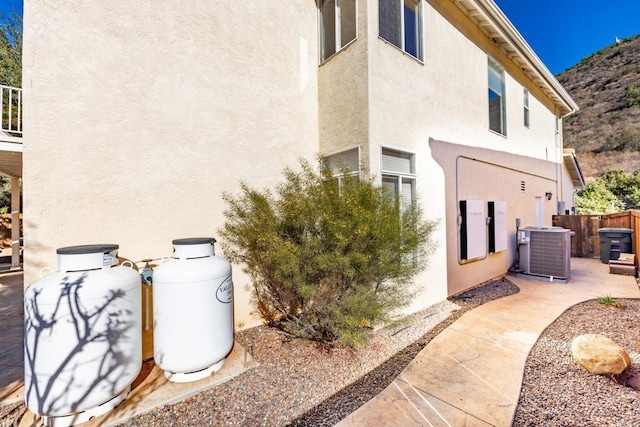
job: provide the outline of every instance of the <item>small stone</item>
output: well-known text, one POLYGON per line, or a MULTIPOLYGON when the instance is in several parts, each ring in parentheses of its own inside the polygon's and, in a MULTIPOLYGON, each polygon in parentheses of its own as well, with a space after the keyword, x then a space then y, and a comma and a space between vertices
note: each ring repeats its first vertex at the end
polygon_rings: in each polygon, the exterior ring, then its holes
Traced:
POLYGON ((600 375, 620 374, 631 365, 631 361, 627 351, 605 336, 597 334, 585 334, 574 338, 571 344, 571 349, 574 359, 584 367, 588 371, 600 375))
POLYGON ((640 390, 640 375, 634 375, 627 381, 627 385, 631 387, 636 390, 640 390))

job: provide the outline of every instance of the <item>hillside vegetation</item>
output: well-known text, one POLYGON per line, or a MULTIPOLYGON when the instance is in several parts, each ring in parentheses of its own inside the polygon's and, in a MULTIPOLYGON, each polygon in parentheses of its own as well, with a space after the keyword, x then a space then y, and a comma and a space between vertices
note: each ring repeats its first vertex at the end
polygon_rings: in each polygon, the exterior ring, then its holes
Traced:
POLYGON ((621 170, 627 173, 631 173, 639 169, 640 163, 640 34, 607 47, 585 58, 579 63, 557 76, 558 80, 565 88, 580 107, 580 111, 564 120, 564 147, 575 149, 583 172, 589 182, 613 170, 621 170))

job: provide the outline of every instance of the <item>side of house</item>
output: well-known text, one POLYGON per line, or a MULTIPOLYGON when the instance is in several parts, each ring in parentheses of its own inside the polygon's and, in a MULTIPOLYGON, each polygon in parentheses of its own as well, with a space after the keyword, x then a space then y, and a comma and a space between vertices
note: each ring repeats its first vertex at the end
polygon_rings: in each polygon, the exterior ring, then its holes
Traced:
MULTIPOLYGON (((38 2, 25 4, 25 127, 24 174, 25 284, 35 280, 41 268, 55 265, 55 248, 68 245, 111 242, 120 244, 120 254, 135 261, 171 255, 171 239, 215 234, 223 223, 222 192, 238 192, 240 179, 257 188, 274 187, 284 166, 294 166, 300 157, 324 156, 329 166, 340 164, 375 175, 402 203, 421 202, 427 217, 441 220, 435 237, 439 245, 427 269, 414 283, 422 292, 408 311, 415 311, 506 272, 514 260, 516 217, 524 225, 549 225, 562 200, 569 210, 562 146, 561 120, 578 108, 491 0, 301 0, 283 3, 250 1, 241 7, 229 0, 199 4, 181 4, 168 0, 132 4, 122 0, 99 6, 62 0, 53 4, 38 2), (491 209, 499 226, 497 233, 486 221, 491 209)), ((235 266, 235 323, 239 329, 256 323, 250 305, 249 279, 235 266)))
MULTIPOLYGON (((317 151, 318 120, 316 7, 313 1, 275 2, 251 1, 240 7, 237 1, 196 2, 115 0, 105 3, 63 1, 57 2, 26 2, 24 9, 24 179, 25 285, 35 281, 42 267, 56 267, 56 248, 77 244, 119 243, 119 255, 135 261, 171 256, 173 238, 215 236, 224 222, 222 191, 237 192, 241 180, 254 187, 273 187, 286 166, 296 166, 299 157, 312 158, 317 151)), ((247 288, 250 283, 236 265, 235 319, 236 325, 254 324, 247 288)))
POLYGON ((586 185, 585 179, 583 175, 574 149, 563 148, 563 159, 562 194, 561 202, 559 203, 558 212, 559 215, 570 214, 575 214, 575 198, 577 191, 584 189, 586 185))
POLYGON ((341 20, 350 19, 357 32, 320 57, 319 80, 320 152, 336 165, 340 157, 345 163, 362 166, 407 203, 416 197, 428 217, 441 219, 441 226, 436 234, 441 248, 433 255, 430 268, 415 280, 423 291, 412 309, 419 308, 505 273, 514 261, 516 218, 521 225, 551 225, 551 218, 562 204, 569 210, 573 202, 571 186, 563 160, 561 127, 563 117, 578 107, 540 61, 492 0, 443 1, 375 0, 337 3, 331 0, 319 2, 320 46, 339 39, 341 35, 336 24, 327 29, 323 22, 333 23, 335 5, 354 4, 357 8, 341 14, 341 20), (501 202, 501 246, 490 246, 489 202, 501 202), (479 201, 481 222, 470 227, 470 234, 465 233, 460 203, 479 201))

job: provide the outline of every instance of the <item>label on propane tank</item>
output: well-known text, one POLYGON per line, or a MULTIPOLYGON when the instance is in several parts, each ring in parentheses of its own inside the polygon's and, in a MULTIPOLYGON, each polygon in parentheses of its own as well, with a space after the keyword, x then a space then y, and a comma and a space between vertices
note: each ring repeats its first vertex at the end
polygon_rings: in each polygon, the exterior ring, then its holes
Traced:
POLYGON ((216 292, 216 296, 219 301, 223 303, 232 303, 233 291, 232 277, 231 274, 225 278, 219 286, 216 292))

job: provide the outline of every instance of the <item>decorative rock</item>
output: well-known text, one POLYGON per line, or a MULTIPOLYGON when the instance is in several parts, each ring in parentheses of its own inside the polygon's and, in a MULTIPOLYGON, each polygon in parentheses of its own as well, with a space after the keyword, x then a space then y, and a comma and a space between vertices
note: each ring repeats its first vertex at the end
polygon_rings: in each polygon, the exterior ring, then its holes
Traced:
POLYGON ((620 374, 631 365, 631 361, 627 351, 608 338, 598 334, 585 334, 574 338, 571 344, 571 349, 574 359, 584 367, 588 371, 599 375, 620 374))

